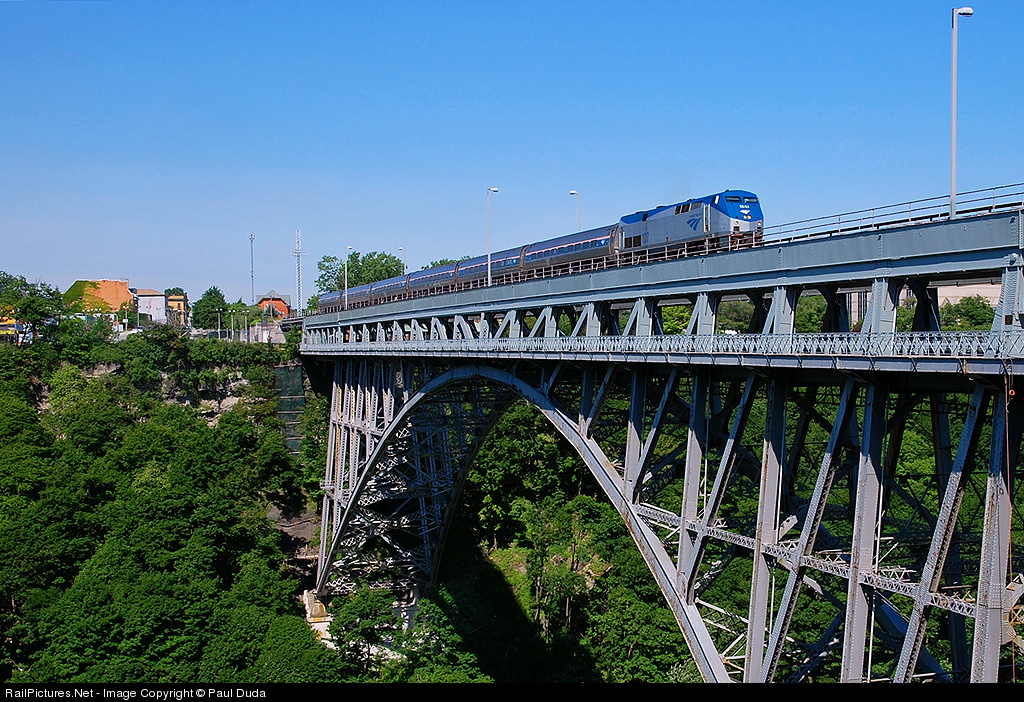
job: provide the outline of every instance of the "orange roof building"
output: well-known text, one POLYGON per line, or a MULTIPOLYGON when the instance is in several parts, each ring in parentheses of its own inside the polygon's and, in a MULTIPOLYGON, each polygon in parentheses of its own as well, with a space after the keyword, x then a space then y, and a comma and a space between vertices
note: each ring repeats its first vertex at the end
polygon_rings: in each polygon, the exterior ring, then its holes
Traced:
POLYGON ((133 295, 129 289, 127 280, 112 280, 102 279, 93 281, 89 280, 78 280, 63 294, 63 300, 68 307, 82 312, 101 313, 112 313, 124 309, 133 310, 133 295))
POLYGON ((256 304, 260 307, 265 310, 272 308, 271 315, 282 317, 287 317, 289 313, 290 303, 290 296, 286 295, 281 295, 272 289, 258 299, 256 304))

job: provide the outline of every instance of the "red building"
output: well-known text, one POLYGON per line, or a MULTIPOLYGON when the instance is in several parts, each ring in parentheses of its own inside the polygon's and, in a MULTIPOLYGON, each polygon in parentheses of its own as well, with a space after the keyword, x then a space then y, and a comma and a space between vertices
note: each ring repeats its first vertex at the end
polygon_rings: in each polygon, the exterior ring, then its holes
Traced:
POLYGON ((272 316, 284 318, 288 316, 290 308, 290 296, 277 294, 275 290, 271 290, 258 299, 256 304, 266 311, 269 307, 272 316))

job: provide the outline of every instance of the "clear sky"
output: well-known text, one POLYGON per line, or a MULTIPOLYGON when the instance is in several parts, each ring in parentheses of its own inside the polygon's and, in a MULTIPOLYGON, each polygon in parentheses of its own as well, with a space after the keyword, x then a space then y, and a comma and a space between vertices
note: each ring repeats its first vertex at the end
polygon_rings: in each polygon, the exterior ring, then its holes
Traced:
MULTIPOLYGON (((951 6, 948 2, 546 2, 179 2, 122 0, 110 2, 0 2, 0 270, 66 288, 78 278, 129 278, 133 288, 185 287, 193 300, 215 284, 232 300, 250 298, 250 232, 255 239, 256 290, 295 294, 294 233, 303 231, 303 297, 315 293, 316 262, 325 254, 344 256, 345 246, 407 255, 411 270, 436 259, 486 253, 488 187, 499 187, 491 202, 494 251, 575 231, 577 211, 570 189, 581 191, 583 228, 613 223, 623 214, 733 187, 760 195, 767 225, 949 193, 951 6)), ((1024 1, 976 0, 974 17, 960 20, 958 191, 1024 182, 1024 42, 1024 1)))

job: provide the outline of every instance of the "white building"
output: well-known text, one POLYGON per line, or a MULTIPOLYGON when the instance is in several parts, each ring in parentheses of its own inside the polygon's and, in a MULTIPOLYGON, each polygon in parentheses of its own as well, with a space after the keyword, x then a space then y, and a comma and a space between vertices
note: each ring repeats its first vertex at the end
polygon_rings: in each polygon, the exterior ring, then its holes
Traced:
POLYGON ((137 299, 137 309, 140 316, 149 316, 150 323, 159 324, 163 324, 167 323, 167 296, 163 293, 156 290, 148 289, 137 289, 136 293, 137 299))

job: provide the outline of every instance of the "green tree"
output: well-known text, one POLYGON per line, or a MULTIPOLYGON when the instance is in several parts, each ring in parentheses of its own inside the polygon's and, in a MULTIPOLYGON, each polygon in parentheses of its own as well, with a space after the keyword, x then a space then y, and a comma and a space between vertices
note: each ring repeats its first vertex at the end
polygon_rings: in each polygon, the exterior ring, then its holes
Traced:
POLYGON ((464 256, 458 259, 444 258, 431 262, 428 264, 423 266, 421 270, 426 270, 437 267, 460 262, 461 261, 470 258, 469 256, 464 256))
POLYGON ((44 283, 30 283, 22 276, 13 276, 0 270, 0 318, 13 318, 25 326, 25 338, 29 340, 40 338, 47 339, 56 328, 64 309, 61 295, 57 289, 44 283))
POLYGON ((952 331, 964 331, 987 330, 991 328, 994 315, 994 310, 983 296, 979 296, 965 297, 955 304, 946 303, 940 308, 941 326, 943 330, 952 331))
POLYGON ((717 324, 719 332, 727 331, 741 333, 747 333, 754 313, 754 307, 751 302, 744 300, 725 300, 720 303, 717 312, 717 324))
POLYGON ((820 333, 827 310, 827 303, 824 297, 820 295, 808 295, 800 298, 797 304, 794 317, 794 326, 796 333, 820 333))
POLYGON ((363 587, 357 591, 335 601, 332 605, 333 620, 330 627, 331 634, 343 658, 360 668, 363 673, 367 673, 375 666, 384 646, 393 645, 402 628, 402 623, 393 609, 394 595, 388 590, 363 587))
POLYGON ((692 314, 692 307, 681 305, 666 307, 662 309, 662 320, 664 333, 668 335, 677 335, 685 333, 692 314))
POLYGON ((208 329, 218 329, 218 312, 221 312, 220 323, 222 329, 224 325, 224 313, 228 310, 228 305, 221 290, 215 285, 205 291, 201 298, 196 302, 192 309, 194 327, 208 329))
MULTIPOLYGON (((394 277, 403 274, 404 265, 401 259, 391 254, 375 251, 362 255, 354 250, 348 256, 347 279, 349 288, 394 277)), ((320 274, 316 280, 317 289, 322 293, 344 290, 346 277, 345 261, 334 256, 326 255, 317 264, 320 274)))

